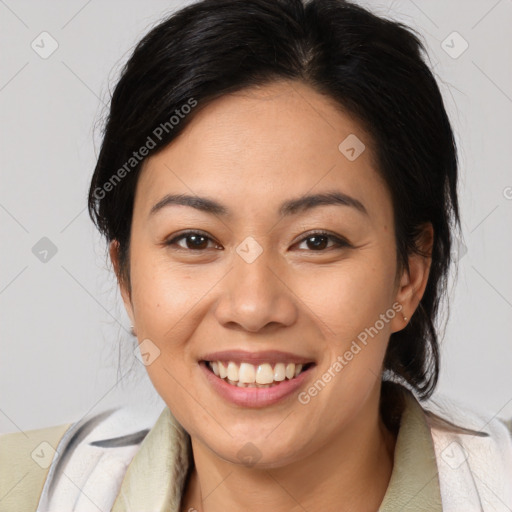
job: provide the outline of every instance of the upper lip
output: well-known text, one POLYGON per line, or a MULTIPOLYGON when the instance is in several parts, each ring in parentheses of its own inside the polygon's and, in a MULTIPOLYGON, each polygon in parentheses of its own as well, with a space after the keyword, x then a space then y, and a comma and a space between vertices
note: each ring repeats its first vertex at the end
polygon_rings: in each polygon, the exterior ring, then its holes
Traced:
POLYGON ((305 364, 314 362, 311 358, 303 357, 292 353, 274 350, 261 351, 257 352, 252 352, 241 350, 236 350, 232 350, 220 351, 209 353, 201 357, 200 360, 205 361, 223 361, 227 362, 232 361, 239 364, 243 362, 254 364, 254 365, 266 363, 286 363, 305 364))

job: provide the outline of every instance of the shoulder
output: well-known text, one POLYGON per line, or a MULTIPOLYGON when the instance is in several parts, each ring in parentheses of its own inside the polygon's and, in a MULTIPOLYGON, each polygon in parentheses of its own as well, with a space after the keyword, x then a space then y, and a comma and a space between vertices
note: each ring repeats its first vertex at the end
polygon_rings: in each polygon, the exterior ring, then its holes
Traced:
POLYGON ((491 412, 468 406, 456 400, 445 395, 438 395, 422 404, 427 420, 433 431, 450 433, 469 436, 467 439, 475 438, 487 438, 490 443, 507 447, 512 445, 512 418, 503 418, 491 412))
POLYGON ((27 511, 36 510, 38 501, 51 464, 56 452, 56 447, 63 436, 72 424, 68 423, 49 427, 19 432, 0 434, 0 509, 6 512, 23 510, 27 511))
POLYGON ((427 401, 424 405, 425 417, 430 428, 436 455, 441 491, 445 498, 456 502, 459 506, 480 501, 483 510, 498 510, 505 504, 512 509, 512 419, 504 419, 490 412, 469 407, 453 399, 441 395, 427 401))
POLYGON ((84 417, 74 422, 30 431, 0 435, 0 511, 5 512, 32 512, 38 510, 71 510, 74 506, 87 508, 88 504, 79 502, 87 499, 81 491, 87 488, 87 495, 95 497, 95 503, 102 505, 102 509, 110 510, 109 503, 113 500, 128 465, 154 422, 154 414, 143 408, 124 405, 84 417))

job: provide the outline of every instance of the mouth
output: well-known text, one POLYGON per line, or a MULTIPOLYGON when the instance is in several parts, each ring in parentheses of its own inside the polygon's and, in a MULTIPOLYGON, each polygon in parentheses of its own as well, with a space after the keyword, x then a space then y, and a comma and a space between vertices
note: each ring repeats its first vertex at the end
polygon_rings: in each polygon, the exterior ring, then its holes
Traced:
POLYGON ((206 383, 214 393, 230 404, 245 408, 262 408, 277 404, 289 399, 308 383, 317 364, 314 359, 287 352, 272 350, 253 352, 233 349, 200 355, 198 362, 206 383))
POLYGON ((278 386, 285 382, 294 380, 315 366, 315 362, 299 363, 287 362, 289 363, 279 362, 275 363, 269 362, 265 362, 258 364, 253 364, 249 362, 239 362, 222 360, 212 361, 203 360, 199 363, 204 366, 208 371, 226 383, 232 386, 242 388, 270 388, 278 386))

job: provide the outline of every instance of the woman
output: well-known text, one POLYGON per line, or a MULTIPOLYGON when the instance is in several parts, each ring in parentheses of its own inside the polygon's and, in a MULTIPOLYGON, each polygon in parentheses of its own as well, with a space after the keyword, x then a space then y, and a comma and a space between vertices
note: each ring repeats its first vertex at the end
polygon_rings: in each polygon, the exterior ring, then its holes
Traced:
POLYGON ((89 191, 90 215, 109 243, 110 256, 148 375, 167 406, 155 423, 127 409, 106 412, 74 424, 32 432, 28 440, 14 434, 0 438, 5 455, 16 461, 8 476, 2 478, 3 510, 215 511, 220 510, 405 510, 509 510, 512 505, 512 442, 506 422, 431 400, 439 375, 437 313, 444 294, 454 230, 459 227, 456 145, 438 87, 423 58, 423 46, 409 29, 342 0, 249 0, 203 0, 181 10, 154 28, 136 47, 115 89, 101 150, 89 191), (29 461, 57 449, 51 465, 17 484, 29 461))

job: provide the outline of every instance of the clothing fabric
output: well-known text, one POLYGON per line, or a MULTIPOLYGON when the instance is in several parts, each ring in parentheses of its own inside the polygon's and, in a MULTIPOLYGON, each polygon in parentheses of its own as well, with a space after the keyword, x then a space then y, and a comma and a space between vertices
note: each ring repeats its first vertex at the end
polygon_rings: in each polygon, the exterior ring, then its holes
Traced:
MULTIPOLYGON (((26 477, 19 482, 14 481, 24 471, 33 469, 18 462, 18 474, 11 475, 4 454, 19 460, 23 454, 18 451, 24 441, 19 433, 0 436, 0 511, 75 512, 101 511, 124 512, 179 512, 188 473, 193 461, 189 436, 166 406, 156 420, 129 408, 107 411, 59 430, 61 435, 52 464, 41 480, 26 477)), ((450 400, 439 398, 422 406, 409 390, 402 388, 405 404, 401 417, 394 455, 394 465, 390 481, 379 512, 495 511, 512 511, 512 434, 504 421, 467 410, 450 400)), ((49 440, 52 429, 46 429, 46 436, 49 440)), ((43 437, 32 434, 30 438, 39 440, 43 437)), ((23 460, 28 462, 26 445, 23 460)))

